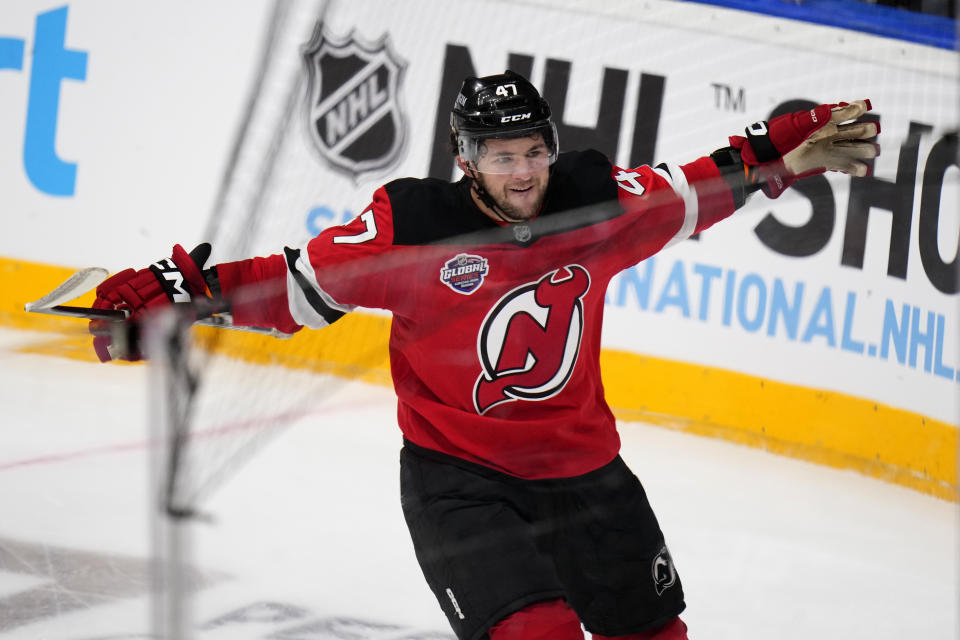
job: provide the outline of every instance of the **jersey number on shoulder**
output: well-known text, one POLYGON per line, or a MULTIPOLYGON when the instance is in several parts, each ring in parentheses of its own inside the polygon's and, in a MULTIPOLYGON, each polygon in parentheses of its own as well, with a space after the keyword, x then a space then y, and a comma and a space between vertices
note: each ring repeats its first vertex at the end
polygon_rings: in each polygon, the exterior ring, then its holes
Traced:
POLYGON ((640 174, 635 172, 620 170, 614 177, 617 182, 619 187, 632 194, 638 196, 642 196, 645 191, 645 187, 639 182, 640 174))
POLYGON ((359 234, 338 236, 333 237, 332 242, 335 244, 358 244, 366 242, 376 238, 378 232, 376 226, 374 215, 372 210, 368 210, 359 215, 359 220, 363 222, 365 226, 365 230, 359 234))

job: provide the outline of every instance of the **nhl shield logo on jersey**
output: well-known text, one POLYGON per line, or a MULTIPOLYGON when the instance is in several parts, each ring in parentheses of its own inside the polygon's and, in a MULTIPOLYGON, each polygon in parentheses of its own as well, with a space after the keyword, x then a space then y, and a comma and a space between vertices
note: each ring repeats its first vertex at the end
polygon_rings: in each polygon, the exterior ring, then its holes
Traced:
POLYGON ((371 45, 360 41, 352 32, 344 41, 327 36, 319 27, 302 53, 308 72, 307 110, 308 126, 313 143, 323 157, 335 168, 358 180, 363 173, 381 171, 397 160, 405 142, 405 120, 399 104, 399 91, 405 66, 394 53, 386 34, 371 45))
POLYGON ((486 316, 478 338, 478 355, 483 369, 474 387, 475 410, 481 414, 502 403, 520 400, 542 400, 555 396, 563 389, 575 369, 583 333, 584 317, 583 298, 589 289, 591 280, 588 271, 580 265, 570 265, 543 275, 538 281, 517 287, 501 298, 486 316))
POLYGON ((440 280, 454 291, 461 294, 469 295, 479 288, 488 272, 488 260, 480 256, 468 254, 459 254, 444 264, 440 271, 440 280))

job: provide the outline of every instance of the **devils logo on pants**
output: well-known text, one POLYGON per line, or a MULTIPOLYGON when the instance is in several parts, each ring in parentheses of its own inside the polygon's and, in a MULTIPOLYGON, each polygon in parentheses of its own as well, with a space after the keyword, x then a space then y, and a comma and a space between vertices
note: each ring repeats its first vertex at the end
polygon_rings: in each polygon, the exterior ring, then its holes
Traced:
POLYGON ((582 336, 584 316, 582 299, 590 287, 590 275, 581 265, 570 265, 546 274, 537 281, 516 288, 500 299, 484 320, 478 339, 478 353, 483 370, 475 385, 474 402, 477 413, 482 414, 496 405, 517 400, 542 400, 558 394, 568 381, 576 363, 582 336))

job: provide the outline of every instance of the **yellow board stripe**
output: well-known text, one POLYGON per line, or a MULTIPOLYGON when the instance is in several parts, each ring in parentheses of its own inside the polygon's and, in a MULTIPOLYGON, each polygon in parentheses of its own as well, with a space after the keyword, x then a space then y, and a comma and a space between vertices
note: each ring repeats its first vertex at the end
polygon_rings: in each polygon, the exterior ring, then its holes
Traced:
POLYGON ((645 421, 700 435, 715 437, 842 469, 848 469, 947 499, 958 501, 957 478, 958 429, 953 425, 873 401, 836 392, 793 385, 735 372, 608 350, 601 357, 608 400, 619 419, 645 421))
MULTIPOLYGON (((619 420, 647 422, 698 435, 722 439, 837 468, 854 470, 863 474, 949 500, 958 501, 957 472, 958 428, 915 413, 849 395, 783 383, 741 373, 606 349, 601 356, 607 398, 619 420)), ((285 341, 261 335, 196 327, 195 335, 205 347, 247 361, 329 373, 383 385, 391 385, 387 349, 390 319, 382 316, 355 312, 323 331, 303 331, 285 341)), ((33 330, 77 333, 80 321, 22 312, 23 304, 48 292, 73 273, 70 269, 0 258, 0 325, 33 330)), ((62 336, 23 349, 31 352, 94 360, 88 336, 62 336)), ((77 300, 76 305, 92 304, 92 293, 77 300)))

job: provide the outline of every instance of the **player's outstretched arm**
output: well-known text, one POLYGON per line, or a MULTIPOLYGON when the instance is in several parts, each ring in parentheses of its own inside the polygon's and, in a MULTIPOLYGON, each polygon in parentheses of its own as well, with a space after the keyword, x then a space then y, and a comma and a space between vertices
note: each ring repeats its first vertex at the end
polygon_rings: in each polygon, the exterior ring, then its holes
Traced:
POLYGON ((730 136, 730 149, 738 153, 743 164, 746 192, 759 189, 771 198, 776 198, 797 179, 830 171, 836 171, 859 177, 866 176, 870 169, 866 161, 879 156, 879 145, 872 141, 880 132, 879 122, 857 122, 859 118, 872 108, 870 100, 857 100, 849 103, 823 104, 811 109, 778 116, 767 122, 758 122, 745 129, 746 136, 730 136))
POLYGON ((677 237, 684 238, 690 233, 700 232, 727 217, 744 205, 749 195, 761 189, 769 198, 776 198, 797 179, 829 171, 838 171, 862 178, 870 171, 868 161, 879 155, 879 146, 872 140, 881 132, 878 122, 857 122, 858 118, 871 109, 870 100, 858 100, 850 103, 822 104, 811 109, 787 114, 746 127, 744 136, 730 136, 730 144, 690 163, 677 166, 666 164, 629 170, 614 167, 612 175, 621 185, 618 195, 626 207, 639 206, 640 200, 657 203, 655 194, 663 193, 662 183, 669 183, 674 194, 680 196, 684 203, 684 223, 677 237))
POLYGON ((125 314, 123 340, 114 341, 118 334, 112 320, 91 320, 89 330, 94 336, 94 348, 100 360, 104 362, 115 359, 140 360, 144 358, 139 343, 139 327, 147 315, 170 305, 181 305, 190 319, 232 328, 250 327, 259 332, 275 335, 290 335, 302 328, 290 314, 287 295, 287 266, 283 256, 276 255, 220 264, 204 269, 204 265, 211 252, 210 244, 203 243, 188 253, 179 245, 175 246, 171 255, 141 270, 127 269, 111 277, 98 286, 94 309, 120 310, 125 314), (227 320, 222 325, 212 319, 227 320))

